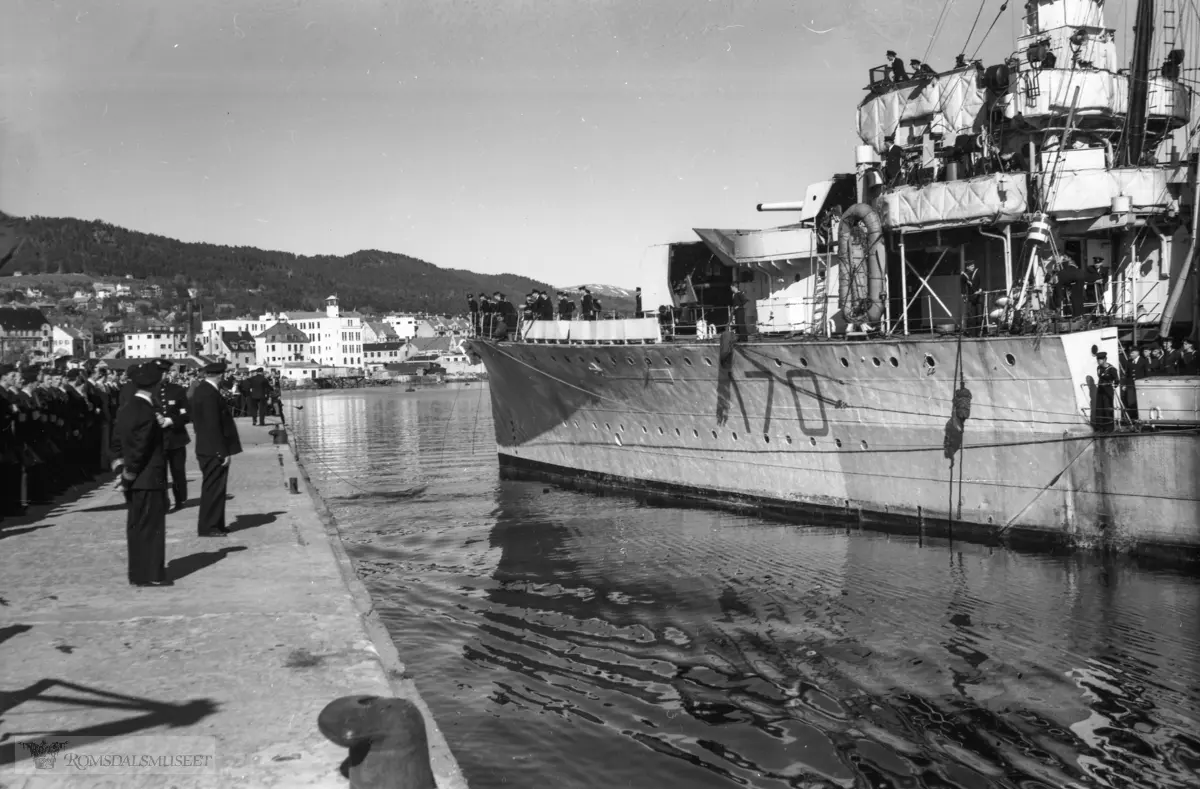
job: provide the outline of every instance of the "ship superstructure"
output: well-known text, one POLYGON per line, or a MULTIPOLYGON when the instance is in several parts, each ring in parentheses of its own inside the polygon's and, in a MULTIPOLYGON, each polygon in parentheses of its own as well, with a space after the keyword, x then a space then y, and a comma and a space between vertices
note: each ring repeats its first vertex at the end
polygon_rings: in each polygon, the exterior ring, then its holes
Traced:
POLYGON ((1200 548, 1200 376, 1175 373, 1136 381, 1137 411, 1098 371, 1098 354, 1118 365, 1128 345, 1194 330, 1198 156, 1187 130, 1193 95, 1180 75, 1186 52, 1164 30, 1154 65, 1154 3, 1139 1, 1131 69, 1117 62, 1115 37, 1097 0, 1031 0, 1014 57, 990 67, 964 58, 951 71, 899 75, 890 65, 874 68, 858 111, 857 170, 811 185, 801 201, 759 205, 760 210, 798 212, 798 222, 764 230, 697 229, 698 242, 659 246, 647 264, 643 315, 616 321, 533 321, 513 341, 472 344, 488 366, 501 462, 509 467, 712 500, 738 500, 777 509, 817 508, 859 518, 988 535, 1037 536, 1105 546, 1200 548))

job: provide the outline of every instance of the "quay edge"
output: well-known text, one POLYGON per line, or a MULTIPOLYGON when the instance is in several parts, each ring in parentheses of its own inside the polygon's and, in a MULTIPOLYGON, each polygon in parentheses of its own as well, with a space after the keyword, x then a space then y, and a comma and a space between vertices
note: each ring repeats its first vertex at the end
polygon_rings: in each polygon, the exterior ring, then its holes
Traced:
POLYGON ((319 520, 322 525, 343 582, 354 604, 363 627, 374 645, 377 656, 383 668, 394 697, 406 699, 416 706, 424 719, 429 746, 431 766, 439 789, 467 789, 468 784, 432 712, 420 694, 388 631, 380 618, 371 595, 356 573, 353 561, 346 551, 336 519, 313 483, 301 458, 297 444, 291 442, 291 455, 319 520))

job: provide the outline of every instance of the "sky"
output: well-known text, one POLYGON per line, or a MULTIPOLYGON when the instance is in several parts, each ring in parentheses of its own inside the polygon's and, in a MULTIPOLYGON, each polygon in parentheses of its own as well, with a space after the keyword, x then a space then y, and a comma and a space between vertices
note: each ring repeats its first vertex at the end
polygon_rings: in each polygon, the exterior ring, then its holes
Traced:
MULTIPOLYGON (((801 199, 808 184, 854 168, 855 109, 872 68, 889 48, 948 69, 979 15, 967 52, 973 52, 1003 0, 818 0, 734 2, 695 0, 403 0, 205 0, 1 0, 0 5, 0 210, 16 215, 74 216, 181 239, 321 255, 376 249, 409 254, 443 267, 524 274, 557 285, 591 282, 633 287, 647 247, 694 238, 692 227, 751 228, 786 223, 795 215, 755 213, 756 203, 801 199)), ((1022 0, 1011 0, 977 55, 989 66, 1014 49, 1022 0)), ((1108 24, 1124 28, 1124 3, 1108 2, 1108 24)))

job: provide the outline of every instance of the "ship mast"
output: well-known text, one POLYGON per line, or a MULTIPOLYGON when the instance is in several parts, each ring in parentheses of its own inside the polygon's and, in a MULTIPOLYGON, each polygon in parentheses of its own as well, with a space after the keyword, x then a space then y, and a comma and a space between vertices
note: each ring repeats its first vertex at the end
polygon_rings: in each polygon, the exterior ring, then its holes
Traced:
POLYGON ((1153 0, 1138 0, 1134 28, 1135 36, 1129 94, 1129 105, 1126 123, 1125 143, 1123 147, 1123 165, 1130 167, 1140 166, 1145 140, 1150 53, 1152 41, 1154 4, 1153 0))

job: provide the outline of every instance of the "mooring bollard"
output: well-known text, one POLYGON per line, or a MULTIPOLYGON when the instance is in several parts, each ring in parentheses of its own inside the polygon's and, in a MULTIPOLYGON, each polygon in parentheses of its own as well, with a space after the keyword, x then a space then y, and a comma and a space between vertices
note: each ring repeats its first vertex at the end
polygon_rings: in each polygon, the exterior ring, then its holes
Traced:
POLYGON ((281 426, 268 432, 273 438, 273 443, 276 445, 288 445, 288 435, 286 429, 282 427, 281 426))
POLYGON ((331 741, 349 749, 349 755, 343 766, 343 773, 348 775, 351 789, 436 789, 429 755, 427 735, 422 715, 413 703, 405 699, 370 696, 348 696, 337 699, 326 706, 318 716, 318 729, 331 741))
POLYGON ((290 477, 288 485, 289 491, 292 494, 299 494, 298 479, 295 477, 290 477))

